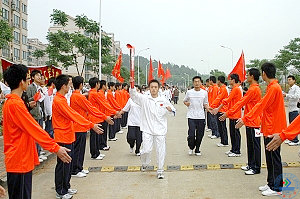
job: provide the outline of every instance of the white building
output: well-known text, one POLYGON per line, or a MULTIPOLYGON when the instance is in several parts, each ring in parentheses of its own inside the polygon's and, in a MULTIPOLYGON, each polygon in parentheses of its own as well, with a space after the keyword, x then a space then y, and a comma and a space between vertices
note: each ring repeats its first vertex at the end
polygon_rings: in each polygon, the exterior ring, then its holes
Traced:
POLYGON ((41 50, 45 51, 47 47, 47 44, 44 44, 36 38, 29 38, 28 41, 28 65, 31 66, 41 66, 46 65, 46 62, 49 61, 48 55, 45 53, 46 54, 42 57, 38 59, 32 55, 37 50, 41 50))

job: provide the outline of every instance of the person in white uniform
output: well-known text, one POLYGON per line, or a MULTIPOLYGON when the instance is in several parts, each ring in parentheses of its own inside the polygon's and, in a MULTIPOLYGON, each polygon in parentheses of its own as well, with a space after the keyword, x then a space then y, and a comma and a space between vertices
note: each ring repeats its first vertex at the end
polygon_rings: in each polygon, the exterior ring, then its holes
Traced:
POLYGON ((201 77, 199 76, 195 76, 194 78, 193 76, 193 81, 194 89, 188 90, 183 101, 184 103, 188 108, 187 116, 189 129, 188 130, 188 137, 189 155, 193 155, 193 151, 195 148, 195 155, 199 156, 201 155, 200 148, 201 143, 204 135, 205 123, 205 113, 204 108, 208 109, 208 94, 206 90, 201 89, 201 77))
MULTIPOLYGON (((153 141, 156 146, 158 169, 157 170, 157 179, 164 179, 164 164, 166 152, 166 144, 167 122, 167 113, 170 112, 175 114, 176 109, 172 105, 165 97, 158 96, 158 93, 160 85, 159 81, 155 80, 150 80, 149 84, 151 96, 141 94, 137 92, 135 88, 130 88, 130 95, 132 100, 141 107, 141 127, 143 143, 142 142, 141 157, 142 166, 141 170, 145 171, 150 163, 151 159, 151 154, 153 146, 153 141)), ((132 83, 135 80, 131 79, 132 83)))

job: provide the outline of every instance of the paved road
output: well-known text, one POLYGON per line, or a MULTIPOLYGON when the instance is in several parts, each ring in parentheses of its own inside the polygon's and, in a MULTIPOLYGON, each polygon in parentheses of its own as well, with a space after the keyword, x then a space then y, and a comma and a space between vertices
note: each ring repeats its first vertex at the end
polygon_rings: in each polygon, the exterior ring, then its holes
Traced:
MULTIPOLYGON (((236 167, 247 162, 246 151, 245 128, 241 129, 242 139, 242 156, 229 158, 224 153, 230 149, 229 147, 224 148, 220 148, 216 146, 219 140, 212 140, 207 137, 208 133, 205 134, 201 148, 202 157, 187 155, 188 151, 187 142, 187 121, 185 118, 186 108, 180 100, 178 105, 175 105, 178 111, 176 117, 170 117, 168 125, 166 166, 170 166, 166 173, 166 178, 163 180, 157 180, 154 171, 146 172, 134 171, 136 172, 122 171, 104 172, 103 169, 110 169, 117 170, 113 167, 123 166, 127 169, 139 169, 127 166, 140 166, 140 162, 139 157, 129 153, 129 147, 126 141, 126 133, 116 135, 120 139, 115 142, 109 142, 111 150, 103 153, 107 156, 101 161, 91 160, 89 154, 89 149, 87 145, 85 167, 94 170, 87 177, 82 179, 74 178, 71 181, 72 187, 78 189, 78 193, 73 197, 80 199, 96 199, 100 198, 109 199, 142 199, 162 198, 160 199, 187 198, 220 199, 227 198, 238 199, 243 198, 248 199, 259 198, 263 198, 257 188, 266 183, 266 170, 264 167, 261 174, 253 176, 245 176, 243 172, 239 169, 219 169, 220 164, 228 164, 227 166, 236 167), (192 169, 187 171, 175 170, 182 165, 184 169, 192 169), (207 167, 198 168, 193 165, 203 165, 207 167)), ((55 198, 54 183, 54 169, 56 161, 54 157, 36 169, 33 179, 33 198, 44 199, 55 198)), ((291 147, 283 144, 282 151, 282 158, 283 162, 299 164, 298 152, 300 147, 291 147)), ((283 172, 295 174, 300 180, 300 166, 296 167, 285 167, 283 172)), ((156 165, 155 154, 153 150, 153 158, 152 165, 156 165)), ((265 162, 264 154, 262 151, 263 163, 265 162)))

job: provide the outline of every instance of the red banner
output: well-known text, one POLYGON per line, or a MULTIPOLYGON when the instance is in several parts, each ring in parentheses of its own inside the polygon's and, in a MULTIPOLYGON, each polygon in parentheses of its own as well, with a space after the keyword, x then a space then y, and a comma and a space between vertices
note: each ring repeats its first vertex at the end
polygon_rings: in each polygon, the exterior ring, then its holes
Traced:
POLYGON ((124 78, 122 76, 121 78, 121 73, 122 57, 122 51, 120 51, 120 53, 118 57, 117 61, 114 68, 112 72, 112 74, 118 81, 122 83, 124 82, 124 78))
POLYGON ((243 82, 246 80, 246 76, 245 63, 244 54, 242 50, 242 53, 236 65, 233 70, 229 73, 228 78, 229 80, 230 75, 233 74, 238 74, 239 76, 240 81, 243 82))

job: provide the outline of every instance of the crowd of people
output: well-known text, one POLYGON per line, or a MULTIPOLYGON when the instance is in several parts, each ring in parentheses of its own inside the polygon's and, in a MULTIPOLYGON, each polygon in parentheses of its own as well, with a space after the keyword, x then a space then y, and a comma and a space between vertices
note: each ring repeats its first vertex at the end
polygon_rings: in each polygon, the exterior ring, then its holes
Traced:
MULTIPOLYGON (((71 177, 85 178, 90 172, 83 169, 87 136, 90 132, 90 158, 96 161, 102 160, 105 156, 101 151, 111 150, 108 141, 117 141, 116 133, 122 134, 124 129, 128 128, 127 139, 131 153, 135 153, 141 160, 141 170, 146 171, 150 163, 153 146, 155 143, 157 154, 157 179, 164 179, 164 164, 166 152, 167 114, 176 116, 176 110, 172 104, 178 104, 179 91, 176 86, 161 85, 158 80, 151 80, 147 86, 134 85, 134 79, 130 79, 131 88, 126 82, 122 84, 91 78, 86 85, 84 79, 79 76, 73 77, 63 74, 48 80, 47 85, 40 71, 36 70, 32 71, 28 77, 28 68, 23 65, 12 65, 4 73, 5 86, 11 89, 5 93, 6 99, 3 108, 4 151, 7 174, 8 193, 10 198, 31 198, 32 180, 32 172, 34 166, 47 159, 45 150, 57 154, 57 160, 55 170, 55 185, 56 197, 65 199, 73 197, 77 190, 71 188, 70 181, 71 177)), ((225 76, 210 76, 205 85, 200 76, 193 77, 193 88, 186 92, 183 102, 187 107, 189 155, 201 156, 201 144, 207 123, 207 131, 211 131, 210 139, 221 139, 216 147, 229 147, 226 118, 229 118, 229 130, 231 149, 225 153, 229 157, 241 157, 241 136, 239 128, 245 125, 246 129, 248 165, 241 168, 248 175, 259 174, 261 169, 261 136, 266 146, 265 150, 268 174, 267 184, 258 188, 264 196, 280 195, 282 188, 282 168, 280 150, 280 144, 285 140, 291 146, 298 145, 299 141, 296 136, 300 131, 296 128, 300 120, 298 116, 300 92, 293 75, 288 77, 290 88, 289 93, 284 93, 275 78, 276 70, 275 65, 271 63, 264 63, 260 70, 253 68, 248 70, 247 75, 248 89, 242 88, 240 79, 237 74, 231 74, 229 80, 230 87, 226 86, 225 76), (289 99, 289 115, 290 123, 295 120, 288 128, 285 118, 284 98, 289 99), (267 84, 266 94, 262 97, 259 82, 260 75, 267 84)))

